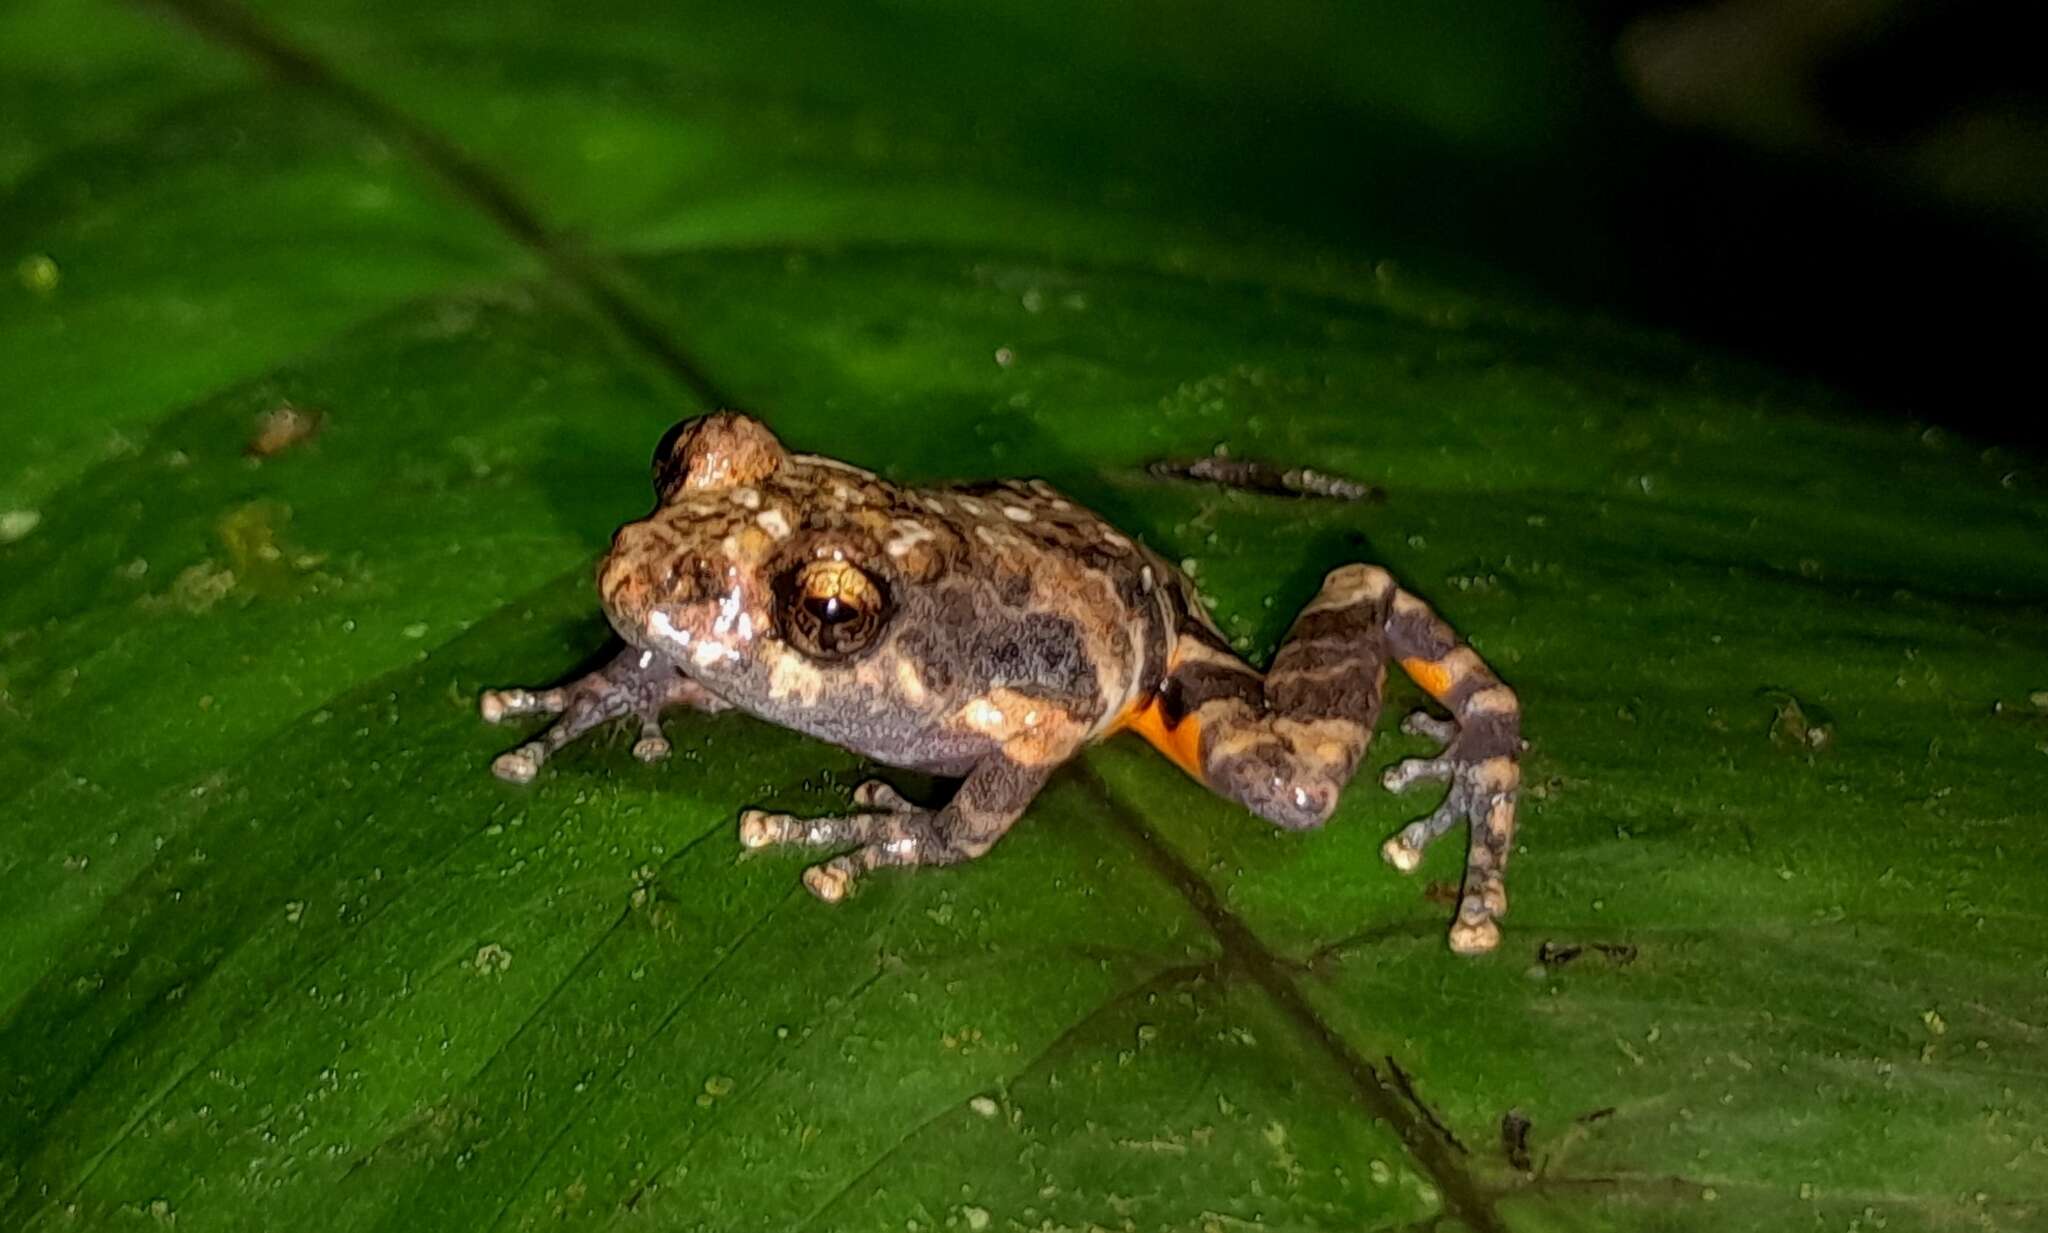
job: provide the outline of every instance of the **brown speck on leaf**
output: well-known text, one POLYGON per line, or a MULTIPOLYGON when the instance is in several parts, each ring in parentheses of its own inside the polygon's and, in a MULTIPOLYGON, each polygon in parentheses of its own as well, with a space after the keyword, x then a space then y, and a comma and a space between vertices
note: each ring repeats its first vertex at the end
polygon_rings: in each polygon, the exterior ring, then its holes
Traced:
POLYGON ((258 419, 255 431, 245 447, 246 456, 259 460, 272 458, 306 442, 317 436, 324 424, 325 414, 284 402, 266 411, 258 419))
POLYGON ((1426 901, 1442 905, 1457 905, 1461 900, 1460 890, 1457 884, 1440 880, 1434 880, 1427 883, 1422 890, 1422 896, 1426 901))
POLYGON ((1530 1119, 1518 1109, 1511 1108, 1503 1114, 1500 1126, 1502 1146, 1510 1165, 1518 1171, 1527 1174, 1533 1172, 1533 1162, 1529 1152, 1529 1138, 1532 1127, 1530 1119))
POLYGON ((1773 716, 1768 729, 1770 743, 1781 749, 1809 754, 1825 753, 1834 746, 1836 733, 1832 717, 1826 709, 1787 690, 1764 686, 1756 694, 1773 705, 1773 716))
POLYGON ((1321 498, 1348 501, 1384 502, 1386 493, 1378 487, 1307 468, 1284 468, 1265 463, 1219 454, 1192 460, 1161 459, 1148 464, 1148 473, 1161 478, 1194 480, 1266 495, 1321 498))
POLYGON ((195 615, 206 612, 234 591, 237 579, 234 572, 209 559, 190 566, 180 572, 172 582, 166 595, 143 598, 144 604, 168 604, 195 615))

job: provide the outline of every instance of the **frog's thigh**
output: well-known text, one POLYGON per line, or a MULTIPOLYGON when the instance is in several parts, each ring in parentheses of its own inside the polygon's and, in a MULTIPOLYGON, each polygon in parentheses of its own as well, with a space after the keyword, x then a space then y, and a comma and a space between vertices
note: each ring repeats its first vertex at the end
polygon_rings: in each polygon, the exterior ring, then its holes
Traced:
POLYGON ((1405 672, 1458 719, 1458 752, 1463 761, 1476 761, 1495 756, 1514 756, 1520 752, 1520 703, 1474 648, 1460 641, 1455 631, 1422 600, 1402 590, 1396 594, 1387 623, 1387 642, 1405 672))

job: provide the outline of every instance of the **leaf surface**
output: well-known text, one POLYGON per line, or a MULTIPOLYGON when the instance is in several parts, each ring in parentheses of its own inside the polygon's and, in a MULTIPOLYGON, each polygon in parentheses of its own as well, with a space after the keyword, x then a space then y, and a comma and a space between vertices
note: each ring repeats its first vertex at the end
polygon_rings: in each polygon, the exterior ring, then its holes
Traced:
MULTIPOLYGON (((85 46, 75 3, 23 0, 4 16, 0 212, 20 263, 0 302, 0 366, 10 373, 0 507, 0 1227, 452 1229, 578 1224, 717 1229, 2034 1228, 2048 1199, 2042 1104, 2048 935, 2028 871, 2043 867, 2048 635, 2039 479, 2027 461, 1854 413, 1833 397, 1673 340, 1562 313, 1413 232, 1598 251, 1599 235, 1553 195, 1510 224, 1451 210, 1460 174, 1514 175, 1570 151, 1569 29, 1512 22, 1438 49, 1389 19, 1293 5, 1273 15, 894 4, 865 17, 738 5, 555 7, 95 5, 85 46), (1429 804, 1359 782, 1323 831, 1277 834, 1122 737, 1066 769, 991 857, 958 869, 875 877, 845 906, 813 903, 791 855, 740 856, 732 822, 743 805, 830 812, 872 767, 749 718, 671 719, 676 759, 642 767, 621 732, 587 741, 522 790, 485 771, 510 736, 475 719, 480 687, 561 677, 604 644, 588 568, 614 526, 646 508, 645 454, 667 423, 720 399, 763 413, 786 440, 911 482, 1043 474, 1192 569, 1228 635, 1261 661, 1328 567, 1369 558, 1433 601, 1521 692, 1532 749, 1505 947, 1473 963, 1443 949, 1457 838, 1406 880, 1379 862, 1379 841, 1429 804), (1384 504, 1295 502, 1152 479, 1147 462, 1217 449, 1381 484, 1384 504), (247 448, 262 417, 285 403, 321 414, 318 434, 264 458, 247 448)), ((1389 731, 1371 769, 1420 747, 1389 731)))

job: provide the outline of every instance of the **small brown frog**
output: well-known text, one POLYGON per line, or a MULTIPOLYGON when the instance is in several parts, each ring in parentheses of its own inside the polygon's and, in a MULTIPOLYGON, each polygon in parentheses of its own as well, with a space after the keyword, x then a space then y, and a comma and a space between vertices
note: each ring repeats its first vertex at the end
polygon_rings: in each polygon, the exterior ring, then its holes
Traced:
POLYGON ((1427 779, 1450 782, 1444 803, 1388 840, 1382 854, 1403 873, 1417 868, 1426 843, 1469 819, 1469 860, 1449 946, 1467 955, 1494 949, 1507 905, 1502 876, 1514 834, 1521 745, 1517 696, 1423 603, 1376 566, 1349 564, 1330 573, 1262 675, 1235 656, 1180 571, 1038 479, 936 489, 904 489, 835 459, 789 452, 758 419, 725 412, 681 422, 664 437, 652 459, 657 508, 619 530, 596 575, 605 613, 627 648, 604 668, 560 688, 485 691, 482 717, 560 716, 544 733, 493 762, 498 777, 525 783, 562 747, 604 721, 631 715, 641 727, 634 755, 650 762, 670 753, 658 721, 664 708, 738 709, 893 765, 962 780, 944 808, 923 810, 877 780, 855 790, 856 814, 807 819, 749 809, 740 815, 740 842, 851 849, 805 871, 806 887, 831 903, 877 867, 956 863, 984 855, 1020 816, 1054 771, 1087 744, 1127 729, 1142 736, 1203 784, 1283 828, 1306 829, 1325 822, 1366 749, 1379 713, 1387 660, 1396 662, 1454 717, 1410 716, 1403 728, 1444 742, 1439 756, 1400 761, 1382 779, 1395 792, 1427 779))

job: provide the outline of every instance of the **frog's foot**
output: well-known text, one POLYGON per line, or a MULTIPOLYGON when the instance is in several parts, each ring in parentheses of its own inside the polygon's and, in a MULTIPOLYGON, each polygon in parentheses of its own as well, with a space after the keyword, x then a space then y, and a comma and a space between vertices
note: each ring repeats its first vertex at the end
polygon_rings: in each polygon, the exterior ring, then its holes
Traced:
POLYGON ((826 848, 859 845, 855 850, 808 868, 802 877, 806 887, 820 900, 837 903, 851 893, 860 875, 878 867, 953 862, 961 857, 940 837, 933 812, 913 805, 886 783, 872 779, 854 790, 854 802, 866 811, 842 816, 805 818, 753 809, 741 812, 738 837, 748 850, 784 844, 826 848))
POLYGON ((478 708, 486 722, 499 723, 511 718, 532 715, 555 716, 557 720, 536 738, 499 756, 492 764, 493 774, 512 783, 529 783, 553 754, 594 728, 619 717, 636 717, 640 733, 633 747, 634 756, 644 762, 657 762, 670 755, 671 747, 660 726, 660 713, 669 706, 687 705, 711 712, 725 707, 667 661, 630 647, 605 667, 565 685, 544 689, 508 688, 483 691, 478 708))
POLYGON ((1515 752, 1491 753, 1462 750, 1459 725, 1418 712, 1404 720, 1403 731, 1447 742, 1444 751, 1436 757, 1403 759, 1383 773, 1382 784, 1396 794, 1422 782, 1449 782, 1449 789, 1442 803, 1429 815, 1406 826, 1383 845, 1383 858, 1404 874, 1419 868, 1426 846, 1461 821, 1469 821, 1471 839, 1460 907, 1449 934, 1449 946, 1458 953, 1473 954, 1494 950, 1501 936, 1496 920, 1506 914, 1508 905, 1502 877, 1513 832, 1520 773, 1515 752))

